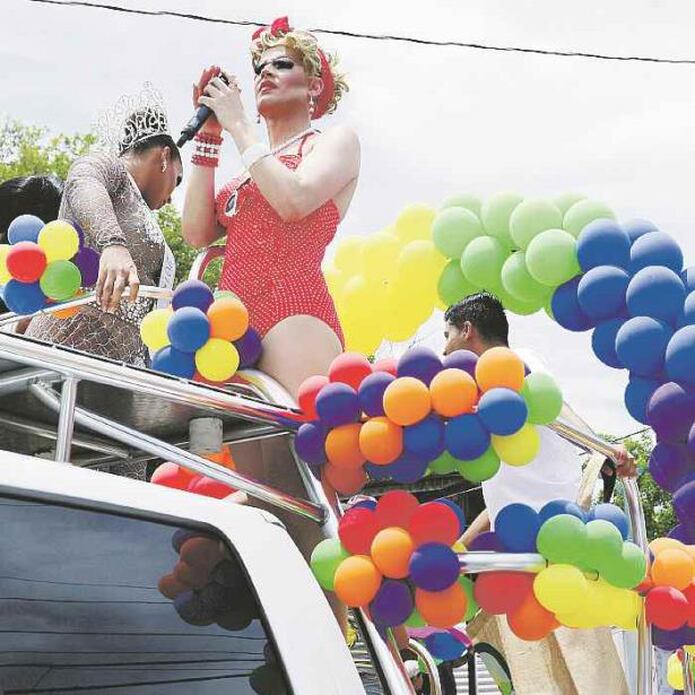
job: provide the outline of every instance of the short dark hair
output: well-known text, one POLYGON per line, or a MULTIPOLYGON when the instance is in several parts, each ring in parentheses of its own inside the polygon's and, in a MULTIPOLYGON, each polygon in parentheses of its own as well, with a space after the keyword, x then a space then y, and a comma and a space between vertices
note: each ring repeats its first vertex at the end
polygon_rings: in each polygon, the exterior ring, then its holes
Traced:
POLYGON ((48 175, 33 175, 13 178, 0 183, 0 243, 5 243, 9 225, 17 217, 24 214, 30 214, 38 217, 46 223, 57 219, 63 190, 63 184, 56 176, 48 175))
POLYGON ((167 134, 161 134, 146 138, 137 142, 128 148, 121 151, 121 155, 130 152, 139 155, 154 148, 169 147, 173 159, 177 161, 181 162, 181 154, 172 137, 167 134))
POLYGON ((499 342, 508 345, 509 324, 502 304, 498 298, 487 292, 480 292, 466 297, 459 302, 449 307, 445 313, 445 320, 460 330, 466 321, 470 322, 476 329, 483 340, 499 342))

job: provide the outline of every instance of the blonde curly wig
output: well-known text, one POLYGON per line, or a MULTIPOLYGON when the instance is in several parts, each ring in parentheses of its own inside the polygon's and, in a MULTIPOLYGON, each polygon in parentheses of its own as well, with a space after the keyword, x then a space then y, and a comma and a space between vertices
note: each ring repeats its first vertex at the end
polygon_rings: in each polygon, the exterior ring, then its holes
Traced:
MULTIPOLYGON (((301 55, 305 72, 309 77, 321 77, 321 60, 319 54, 320 47, 315 36, 308 32, 294 29, 279 36, 266 29, 251 43, 251 54, 253 63, 257 62, 265 50, 279 46, 285 46, 290 50, 295 51, 301 55)), ((338 102, 349 89, 345 78, 345 74, 337 70, 338 60, 337 56, 324 51, 334 80, 334 91, 326 109, 326 113, 332 113, 336 110, 338 102)))

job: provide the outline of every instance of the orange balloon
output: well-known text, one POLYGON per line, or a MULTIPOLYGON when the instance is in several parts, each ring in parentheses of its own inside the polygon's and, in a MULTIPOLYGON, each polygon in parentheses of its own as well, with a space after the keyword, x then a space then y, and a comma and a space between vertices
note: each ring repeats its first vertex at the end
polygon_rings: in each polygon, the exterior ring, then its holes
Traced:
POLYGON ((367 475, 363 468, 341 468, 329 463, 324 465, 322 470, 326 480, 337 492, 346 495, 356 494, 363 488, 367 481, 367 475))
POLYGON ((325 450, 328 459, 335 467, 355 469, 363 466, 366 460, 360 449, 360 432, 362 425, 359 423, 350 423, 333 428, 327 435, 325 445, 325 450))
POLYGON ((475 373, 476 380, 481 391, 485 392, 495 387, 506 387, 518 392, 522 388, 525 376, 524 362, 509 348, 498 346, 485 351, 479 358, 476 364, 475 373))
POLYGON ((676 549, 685 550, 684 544, 676 539, 665 537, 661 537, 653 540, 648 544, 648 547, 655 556, 665 549, 676 549))
POLYGON ((363 424, 359 436, 359 447, 364 457, 369 461, 377 465, 386 465, 392 463, 401 455, 403 448, 403 430, 386 417, 373 417, 363 424))
POLYGON ((531 591, 520 605, 512 612, 507 615, 507 622, 512 632, 522 640, 531 641, 536 641, 544 638, 560 625, 553 614, 542 606, 531 591))
POLYGON ((413 377, 400 377, 391 382, 384 392, 383 403, 385 413, 390 420, 399 425, 406 426, 414 424, 425 418, 431 410, 431 398, 429 390, 423 382, 413 377))
POLYGON ((466 372, 460 369, 448 368, 438 373, 432 380, 430 387, 432 406, 435 411, 445 417, 454 417, 466 413, 471 413, 478 400, 478 389, 474 379, 466 372))
POLYGON ((692 581, 695 577, 695 562, 691 556, 684 550, 676 548, 666 548, 657 554, 652 565, 651 572, 651 577, 656 586, 669 586, 681 590, 689 586, 692 581))
POLYGON ((207 311, 207 316, 210 322, 210 337, 231 341, 241 338, 249 328, 249 318, 248 311, 244 305, 239 299, 231 297, 222 297, 212 302, 207 311))
POLYGON ((384 576, 396 579, 406 578, 409 574, 409 562, 415 547, 414 541, 408 532, 401 528, 391 527, 380 531, 374 538, 371 545, 371 556, 375 565, 384 576))
POLYGON ((382 576, 370 558, 364 555, 354 555, 343 560, 336 570, 334 578, 334 590, 338 599, 350 607, 365 606, 371 602, 381 585, 382 576))
POLYGON ((467 610, 467 596, 461 585, 457 581, 450 588, 437 592, 431 592, 417 588, 415 594, 416 607, 427 624, 434 627, 445 628, 451 627, 463 621, 467 610))

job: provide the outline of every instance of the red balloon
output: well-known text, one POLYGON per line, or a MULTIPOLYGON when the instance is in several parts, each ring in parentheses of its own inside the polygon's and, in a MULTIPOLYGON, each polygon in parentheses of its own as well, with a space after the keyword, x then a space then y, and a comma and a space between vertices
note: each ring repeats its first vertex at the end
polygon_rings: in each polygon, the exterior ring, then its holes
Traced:
POLYGON ((28 283, 32 283, 39 280, 47 266, 47 261, 45 253, 38 244, 28 241, 22 241, 12 245, 6 256, 6 263, 7 271, 11 274, 13 278, 21 282, 28 283))
POLYGON ((687 622, 689 627, 695 628, 695 582, 691 582, 689 586, 685 588, 682 592, 688 602, 687 622))
POLYGON ((186 490, 189 484, 194 477, 194 474, 172 462, 166 462, 158 466, 151 476, 151 482, 155 484, 165 486, 176 489, 186 490))
POLYGON ((456 542, 460 534, 460 527, 458 518, 453 510, 446 505, 436 502, 429 502, 418 507, 411 516, 408 529, 415 543, 416 547, 425 543, 442 543, 450 547, 456 542))
POLYGON ((309 420, 316 420, 318 417, 315 406, 316 397, 323 386, 329 383, 328 377, 316 375, 306 379, 300 386, 298 392, 298 406, 302 410, 309 420))
POLYGON ((394 358, 384 358, 374 363, 373 368, 373 372, 386 372, 393 375, 395 378, 397 375, 397 360, 394 358))
POLYGON ((511 613, 518 609, 528 596, 533 594, 533 583, 535 575, 529 573, 500 571, 500 572, 480 573, 474 584, 474 597, 482 609, 491 614, 500 614, 511 613))
POLYGON ((365 356, 361 354, 352 352, 345 352, 334 359, 330 365, 328 374, 330 382, 341 382, 347 384, 356 390, 358 389, 363 379, 372 373, 372 366, 365 356))
POLYGON ((188 491, 199 495, 206 496, 218 499, 222 499, 235 492, 235 489, 228 486, 212 478, 200 475, 194 478, 190 483, 188 487, 188 491))
POLYGON ((686 598, 682 592, 672 587, 658 586, 649 591, 645 600, 646 617, 648 622, 664 630, 674 630, 684 626, 688 617, 689 605, 686 598))
POLYGON ((393 490, 386 493, 378 500, 375 512, 380 528, 398 527, 408 530, 412 515, 420 506, 416 496, 405 490, 393 490))
POLYGON ((340 519, 338 533, 341 542, 344 548, 353 554, 370 556, 372 542, 380 529, 375 513, 371 509, 359 508, 349 509, 344 516, 340 519))

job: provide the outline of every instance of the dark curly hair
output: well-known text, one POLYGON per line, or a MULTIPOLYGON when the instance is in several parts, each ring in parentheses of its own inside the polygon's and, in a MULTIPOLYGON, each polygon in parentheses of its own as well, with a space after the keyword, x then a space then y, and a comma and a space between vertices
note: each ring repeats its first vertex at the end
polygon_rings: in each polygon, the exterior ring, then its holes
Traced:
POLYGON ((13 178, 0 183, 0 243, 7 243, 7 233, 10 223, 17 217, 23 214, 31 214, 36 216, 46 223, 57 219, 64 184, 57 177, 50 175, 35 175, 13 178))
POLYGON ((466 297, 459 302, 449 307, 445 313, 445 320, 460 329, 466 321, 470 322, 476 329, 483 340, 498 342, 508 346, 509 324, 502 304, 497 297, 487 292, 480 292, 466 297))

